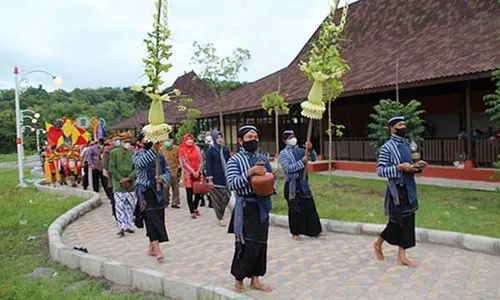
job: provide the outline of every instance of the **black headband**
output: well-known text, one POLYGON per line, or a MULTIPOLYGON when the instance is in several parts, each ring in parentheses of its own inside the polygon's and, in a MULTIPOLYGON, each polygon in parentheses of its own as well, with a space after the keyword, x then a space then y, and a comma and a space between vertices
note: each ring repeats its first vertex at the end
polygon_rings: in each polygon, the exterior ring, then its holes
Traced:
POLYGON ((388 125, 391 127, 398 123, 402 121, 405 121, 405 118, 402 116, 393 116, 395 117, 391 117, 388 121, 388 125))
POLYGON ((238 138, 243 138, 243 136, 247 133, 251 131, 255 131, 258 135, 259 132, 255 126, 249 125, 245 125, 241 127, 240 127, 238 131, 238 138))

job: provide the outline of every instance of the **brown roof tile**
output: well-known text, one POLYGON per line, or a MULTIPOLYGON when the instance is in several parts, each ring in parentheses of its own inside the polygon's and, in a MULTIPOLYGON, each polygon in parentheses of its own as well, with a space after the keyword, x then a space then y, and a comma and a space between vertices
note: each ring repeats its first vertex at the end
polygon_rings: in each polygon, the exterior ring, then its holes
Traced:
MULTIPOLYGON (((399 84, 420 82, 425 85, 425 81, 429 80, 491 71, 500 61, 500 43, 497 38, 500 32, 500 7, 495 0, 449 0, 445 1, 425 0, 361 0, 350 5, 344 36, 345 40, 341 45, 341 55, 349 64, 351 69, 343 78, 346 95, 352 92, 392 86, 396 84, 396 58, 399 57, 399 84)), ((307 58, 311 43, 319 33, 319 28, 289 66, 272 74, 238 89, 227 95, 224 103, 225 113, 232 113, 251 110, 260 108, 262 95, 276 90, 279 75, 282 81, 281 92, 290 94, 289 101, 296 102, 305 99, 310 88, 311 84, 299 70, 298 63, 307 58)), ((212 115, 214 112, 204 112, 212 115)))
MULTIPOLYGON (((167 90, 177 89, 181 90, 182 94, 194 99, 193 107, 203 110, 211 105, 215 102, 215 98, 209 88, 202 80, 198 79, 196 74, 192 71, 177 78, 173 85, 167 90)), ((179 124, 185 117, 185 112, 178 111, 178 104, 174 102, 165 102, 163 106, 166 123, 171 124, 179 124)), ((134 128, 136 124, 140 127, 148 123, 148 110, 138 113, 126 120, 112 126, 111 127, 112 130, 127 128, 134 128)))

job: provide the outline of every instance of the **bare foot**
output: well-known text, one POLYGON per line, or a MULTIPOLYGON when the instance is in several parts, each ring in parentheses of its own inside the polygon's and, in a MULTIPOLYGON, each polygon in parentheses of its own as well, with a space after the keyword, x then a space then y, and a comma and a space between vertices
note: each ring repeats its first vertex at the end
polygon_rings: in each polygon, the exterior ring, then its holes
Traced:
POLYGON ((255 283, 251 283, 251 288, 257 290, 259 290, 265 292, 271 292, 272 290, 273 289, 269 286, 263 284, 259 282, 253 282, 255 283))
POLYGON ((376 242, 374 242, 373 245, 374 249, 377 259, 382 260, 386 259, 385 258, 383 254, 381 245, 376 242))
POLYGON ((244 290, 244 286, 243 281, 235 281, 234 284, 234 286, 237 292, 242 293, 244 290))
POLYGON ((416 268, 417 266, 417 264, 411 261, 407 258, 403 258, 403 259, 398 258, 397 263, 399 265, 404 265, 409 267, 416 268))
POLYGON ((319 237, 325 237, 326 235, 326 233, 324 232, 320 232, 318 236, 319 237))
POLYGON ((164 256, 160 249, 158 249, 156 255, 156 257, 158 261, 162 261, 164 258, 164 256))
POLYGON ((302 238, 298 235, 294 235, 293 234, 292 239, 296 241, 300 241, 301 239, 302 238))

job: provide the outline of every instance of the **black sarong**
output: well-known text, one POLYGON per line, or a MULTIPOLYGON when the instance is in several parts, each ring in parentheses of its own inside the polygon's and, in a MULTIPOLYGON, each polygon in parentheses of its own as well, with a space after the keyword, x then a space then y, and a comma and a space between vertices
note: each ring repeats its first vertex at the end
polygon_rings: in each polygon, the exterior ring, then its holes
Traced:
MULTIPOLYGON (((250 278, 253 276, 261 276, 265 275, 267 267, 267 244, 269 225, 269 220, 267 220, 262 223, 260 218, 259 209, 257 203, 247 203, 243 211, 243 234, 245 241, 244 245, 237 241, 235 248, 235 252, 233 258, 231 269, 231 273, 237 281, 242 281, 245 277, 250 278)), ((230 233, 234 233, 234 213, 233 211, 228 231, 230 233)))
POLYGON ((156 196, 156 192, 151 189, 147 189, 144 193, 144 197, 146 204, 146 208, 144 214, 144 221, 146 226, 147 234, 151 242, 156 241, 160 243, 164 242, 169 241, 168 236, 165 225, 165 219, 164 200, 158 202, 156 196))
POLYGON ((409 215, 411 216, 402 217, 401 225, 392 221, 389 221, 385 229, 380 235, 383 239, 389 243, 389 244, 398 246, 407 249, 411 248, 415 246, 415 214, 409 215))
POLYGON ((284 193, 288 206, 289 228, 292 235, 305 235, 313 237, 318 236, 322 232, 322 228, 318 214, 316 209, 314 200, 311 194, 305 195, 299 189, 294 200, 290 201, 288 197, 288 183, 286 183, 284 189, 284 193))

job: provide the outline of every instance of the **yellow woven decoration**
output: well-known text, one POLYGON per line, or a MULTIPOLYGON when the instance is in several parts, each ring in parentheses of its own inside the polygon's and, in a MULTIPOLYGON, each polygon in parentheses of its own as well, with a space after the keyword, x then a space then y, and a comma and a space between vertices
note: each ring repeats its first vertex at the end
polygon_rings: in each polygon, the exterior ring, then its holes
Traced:
POLYGON ((326 109, 325 104, 323 101, 323 83, 328 77, 320 73, 313 74, 314 82, 308 95, 308 100, 301 103, 302 112, 301 113, 303 116, 311 119, 315 119, 319 120, 322 119, 322 116, 326 109))
POLYGON ((156 93, 152 93, 148 92, 150 93, 146 93, 152 101, 150 106, 148 118, 150 124, 146 126, 141 130, 145 133, 145 140, 153 142, 161 142, 169 139, 169 135, 173 128, 169 125, 164 123, 165 121, 164 113, 163 108, 163 101, 170 101, 170 98, 168 94, 160 95, 156 93))

